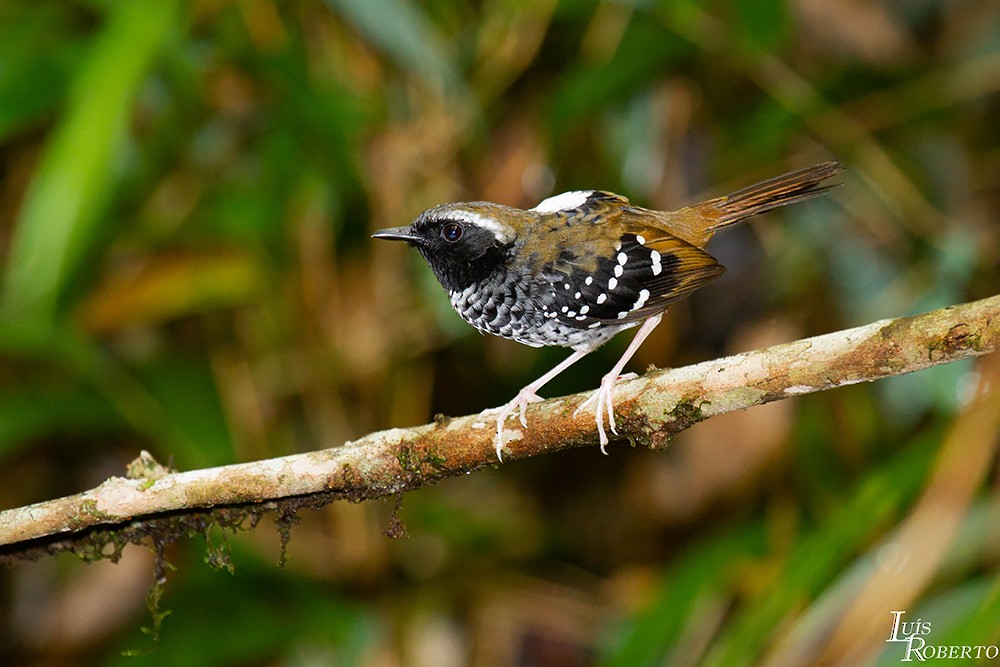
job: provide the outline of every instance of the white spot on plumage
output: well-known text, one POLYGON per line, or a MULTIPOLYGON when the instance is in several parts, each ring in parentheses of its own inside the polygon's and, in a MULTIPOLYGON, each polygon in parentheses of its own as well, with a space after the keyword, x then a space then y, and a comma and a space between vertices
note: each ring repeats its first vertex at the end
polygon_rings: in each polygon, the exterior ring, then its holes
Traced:
POLYGON ((590 305, 584 305, 580 310, 580 315, 584 315, 589 312, 590 307, 588 306, 590 305))
POLYGON ((591 285, 593 282, 593 277, 591 276, 587 276, 585 280, 585 285, 591 285))
POLYGON ((650 255, 652 264, 651 268, 654 276, 660 274, 662 270, 661 261, 661 255, 656 250, 652 250, 650 255))
POLYGON ((627 263, 628 258, 627 254, 623 252, 619 252, 617 256, 618 263, 623 266, 627 263))
POLYGON ((580 299, 581 297, 581 292, 577 292, 574 294, 574 298, 576 299, 580 299))
POLYGON ((569 191, 545 199, 530 210, 538 212, 553 212, 573 210, 582 206, 593 193, 593 190, 585 191, 569 191))
POLYGON ((616 277, 613 277, 609 279, 608 285, 608 289, 613 291, 614 290, 615 290, 618 284, 618 281, 616 277))
POLYGON ((641 308, 648 300, 650 296, 650 292, 646 289, 642 289, 639 293, 639 296, 632 308, 632 310, 637 310, 641 308))
POLYGON ((582 314, 574 318, 578 321, 583 321, 587 319, 587 317, 586 316, 582 314))
POLYGON ((641 235, 637 235, 636 238, 637 243, 641 245, 644 245, 646 241, 644 237, 641 235))
POLYGON ((566 313, 568 312, 568 306, 564 306, 561 308, 561 312, 566 313))
POLYGON ((613 271, 616 278, 622 276, 624 269, 624 267, 620 264, 615 266, 613 271))
POLYGON ((606 293, 602 293, 596 298, 596 303, 599 305, 603 304, 607 299, 608 295, 606 293))
POLYGON ((628 311, 622 311, 618 313, 618 319, 622 319, 626 317, 628 315, 628 311))
POLYGON ((564 288, 565 290, 569 290, 571 287, 570 283, 564 283, 564 288))
POLYGON ((596 321, 587 327, 591 329, 599 327, 601 324, 601 322, 600 321, 596 321))
POLYGON ((567 317, 575 317, 577 313, 575 312, 577 311, 569 311, 566 313, 567 317))

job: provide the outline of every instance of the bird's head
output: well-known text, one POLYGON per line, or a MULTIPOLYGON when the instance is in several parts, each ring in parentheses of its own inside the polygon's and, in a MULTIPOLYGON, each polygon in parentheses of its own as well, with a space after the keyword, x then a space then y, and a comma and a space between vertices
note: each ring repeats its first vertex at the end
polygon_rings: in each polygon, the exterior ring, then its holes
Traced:
POLYGON ((484 202, 441 205, 424 211, 409 226, 379 230, 373 234, 374 238, 403 241, 417 249, 428 263, 443 286, 451 292, 460 291, 473 284, 481 282, 506 262, 516 241, 516 214, 525 212, 505 206, 484 202))

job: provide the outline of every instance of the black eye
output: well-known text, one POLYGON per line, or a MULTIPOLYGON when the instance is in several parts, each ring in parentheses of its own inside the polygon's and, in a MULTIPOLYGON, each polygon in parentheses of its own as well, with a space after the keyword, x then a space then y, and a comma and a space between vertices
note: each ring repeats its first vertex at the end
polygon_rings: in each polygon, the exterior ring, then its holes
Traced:
POLYGON ((453 222, 452 223, 448 223, 443 226, 441 232, 442 237, 449 242, 455 243, 463 236, 463 229, 461 225, 453 222))

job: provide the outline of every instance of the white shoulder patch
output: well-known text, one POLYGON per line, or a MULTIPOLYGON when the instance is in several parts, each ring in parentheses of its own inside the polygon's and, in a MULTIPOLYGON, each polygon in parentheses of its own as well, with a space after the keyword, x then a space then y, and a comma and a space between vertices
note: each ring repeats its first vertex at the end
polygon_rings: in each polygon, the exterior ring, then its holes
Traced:
POLYGON ((593 190, 587 190, 583 191, 571 191, 562 193, 545 199, 537 205, 531 210, 539 212, 553 212, 576 209, 583 205, 594 192, 593 190))

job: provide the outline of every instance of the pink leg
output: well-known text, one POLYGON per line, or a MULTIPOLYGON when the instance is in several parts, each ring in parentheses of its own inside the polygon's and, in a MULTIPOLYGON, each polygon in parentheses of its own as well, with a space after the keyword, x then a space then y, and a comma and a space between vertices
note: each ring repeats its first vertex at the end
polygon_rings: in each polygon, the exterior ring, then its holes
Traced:
POLYGON ((527 427, 525 411, 528 403, 537 402, 543 400, 535 393, 546 384, 574 363, 584 357, 589 352, 576 351, 555 367, 532 383, 523 388, 514 399, 499 408, 496 424, 497 428, 495 442, 497 456, 502 462, 502 453, 503 443, 502 436, 505 422, 513 412, 519 409, 520 413, 520 421, 523 427, 527 427))
POLYGON ((600 439, 601 452, 606 454, 606 446, 609 441, 604 428, 604 415, 606 411, 610 430, 617 436, 617 432, 613 409, 613 391, 623 369, 645 340, 662 319, 662 312, 649 318, 643 323, 625 352, 609 373, 602 378, 600 387, 592 396, 579 406, 574 415, 582 410, 593 402, 595 403, 595 417, 600 439))

